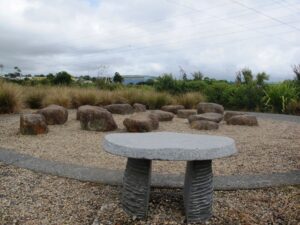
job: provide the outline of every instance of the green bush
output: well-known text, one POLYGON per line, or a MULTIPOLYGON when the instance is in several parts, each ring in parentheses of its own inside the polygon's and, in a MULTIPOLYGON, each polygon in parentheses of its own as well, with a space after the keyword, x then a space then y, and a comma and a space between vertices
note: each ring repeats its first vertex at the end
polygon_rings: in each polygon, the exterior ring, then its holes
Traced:
POLYGON ((53 80, 53 83, 57 85, 67 85, 71 84, 72 80, 72 76, 68 73, 64 71, 57 73, 53 80))
POLYGON ((266 108, 269 110, 273 112, 282 113, 287 113, 287 106, 297 101, 297 95, 298 95, 296 87, 288 83, 279 83, 277 84, 273 84, 268 86, 265 91, 265 95, 263 99, 266 108))

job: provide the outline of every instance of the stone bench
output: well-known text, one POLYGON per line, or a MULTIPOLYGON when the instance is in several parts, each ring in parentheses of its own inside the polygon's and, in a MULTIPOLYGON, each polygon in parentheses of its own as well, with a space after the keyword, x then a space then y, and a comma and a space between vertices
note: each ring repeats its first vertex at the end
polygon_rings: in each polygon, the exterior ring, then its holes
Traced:
POLYGON ((184 189, 184 204, 186 216, 188 222, 196 222, 208 220, 212 215, 212 203, 213 185, 212 180, 213 176, 212 171, 212 159, 225 157, 236 153, 236 149, 234 140, 228 137, 165 132, 154 132, 152 133, 136 133, 110 134, 105 136, 103 144, 105 151, 112 154, 128 158, 123 180, 122 202, 122 206, 125 212, 138 218, 143 218, 147 216, 149 198, 150 192, 151 170, 152 160, 187 161, 184 189))

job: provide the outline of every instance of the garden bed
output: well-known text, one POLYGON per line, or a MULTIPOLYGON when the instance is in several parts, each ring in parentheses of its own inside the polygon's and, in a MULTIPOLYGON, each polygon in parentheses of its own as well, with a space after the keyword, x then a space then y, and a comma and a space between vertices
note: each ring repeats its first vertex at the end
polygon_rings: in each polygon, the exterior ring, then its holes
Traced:
MULTIPOLYGON (((214 175, 251 174, 281 172, 300 169, 300 141, 299 137, 300 129, 300 124, 294 123, 263 119, 258 119, 259 127, 235 126, 231 126, 221 122, 219 130, 210 131, 200 131, 191 129, 186 119, 176 118, 170 122, 160 122, 160 127, 158 131, 168 131, 200 134, 223 135, 233 138, 236 142, 239 153, 231 157, 213 161, 214 175)), ((19 125, 19 115, 0 115, 0 147, 31 155, 40 158, 62 162, 94 167, 114 169, 124 169, 126 161, 126 159, 106 153, 101 146, 104 135, 110 132, 97 132, 81 130, 79 121, 76 120, 76 110, 69 110, 69 118, 66 124, 49 126, 49 133, 44 135, 34 136, 23 136, 18 133, 19 125)), ((168 162, 154 161, 153 170, 162 173, 184 173, 185 166, 185 162, 168 162)), ((119 127, 115 132, 125 132, 122 122, 128 116, 120 115, 113 115, 119 127)))

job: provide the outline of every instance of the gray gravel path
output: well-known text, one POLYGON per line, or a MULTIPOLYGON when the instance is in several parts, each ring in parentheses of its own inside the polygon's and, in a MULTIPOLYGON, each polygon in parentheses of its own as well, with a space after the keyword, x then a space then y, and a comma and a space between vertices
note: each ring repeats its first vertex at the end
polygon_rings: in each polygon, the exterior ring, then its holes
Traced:
MULTIPOLYGON (((56 162, 33 157, 28 155, 21 154, 10 150, 0 148, 0 159, 3 163, 35 171, 62 177, 72 178, 77 180, 95 182, 113 185, 122 185, 123 171, 113 170, 102 168, 94 168, 56 162)), ((221 190, 251 189, 273 187, 289 185, 300 185, 300 170, 295 171, 291 171, 287 173, 279 173, 255 175, 244 175, 218 176, 214 177, 214 190, 221 190)), ((179 188, 183 187, 184 179, 183 175, 165 174, 158 174, 154 173, 151 182, 153 187, 174 188, 179 188)))

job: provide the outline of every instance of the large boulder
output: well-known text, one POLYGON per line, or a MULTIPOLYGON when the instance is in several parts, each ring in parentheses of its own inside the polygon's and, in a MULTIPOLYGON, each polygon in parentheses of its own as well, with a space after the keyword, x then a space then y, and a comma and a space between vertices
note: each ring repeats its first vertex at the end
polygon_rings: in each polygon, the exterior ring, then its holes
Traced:
POLYGON ((133 107, 135 112, 145 112, 147 109, 145 105, 139 103, 135 103, 134 105, 133 103, 133 107))
POLYGON ((159 121, 156 115, 152 114, 142 114, 138 113, 140 114, 135 114, 130 117, 125 119, 123 122, 124 126, 126 127, 127 131, 132 132, 149 132, 153 130, 158 129, 159 125, 159 121))
POLYGON ((255 116, 245 115, 238 115, 231 117, 227 122, 227 124, 232 125, 240 125, 253 126, 257 126, 258 124, 257 118, 255 116))
POLYGON ((129 104, 110 104, 112 105, 108 105, 104 107, 106 109, 110 112, 114 114, 121 114, 125 115, 126 114, 130 114, 134 112, 134 111, 133 107, 129 104))
POLYGON ((214 130, 219 128, 219 124, 215 122, 211 121, 203 120, 196 120, 191 123, 191 128, 199 130, 214 130))
POLYGON ((157 116, 158 120, 161 121, 169 121, 173 120, 174 116, 174 114, 173 113, 160 110, 154 110, 150 113, 153 114, 156 116, 157 116))
POLYGON ((223 115, 218 113, 204 113, 202 114, 192 115, 188 117, 189 123, 193 123, 191 122, 198 120, 203 120, 210 121, 218 123, 223 119, 223 115))
POLYGON ((227 122, 231 117, 239 115, 244 115, 246 114, 242 112, 230 111, 226 111, 224 115, 224 120, 227 122))
POLYGON ((182 109, 177 111, 177 116, 180 118, 187 118, 192 115, 196 115, 197 114, 197 110, 191 109, 182 109))
POLYGON ((79 120, 80 120, 80 116, 83 111, 85 111, 85 109, 104 109, 104 108, 97 106, 88 105, 85 105, 78 107, 76 115, 76 119, 79 120))
POLYGON ((161 110, 169 112, 176 114, 177 114, 177 111, 183 109, 184 109, 186 108, 182 105, 166 105, 162 107, 161 110))
POLYGON ((20 133, 24 135, 34 135, 43 134, 48 132, 48 129, 46 121, 44 116, 40 114, 21 114, 20 117, 20 133))
POLYGON ((60 124, 64 124, 68 119, 68 113, 67 109, 61 106, 57 105, 50 105, 46 107, 37 111, 38 114, 42 114, 45 118, 47 124, 49 125, 60 124))
POLYGON ((117 125, 112 115, 108 110, 100 108, 90 108, 86 107, 86 108, 81 110, 80 117, 80 121, 81 127, 83 130, 102 131, 111 131, 117 129, 117 125))
POLYGON ((222 105, 214 103, 210 103, 202 102, 204 103, 199 103, 197 107, 197 110, 199 114, 212 112, 215 113, 223 114, 224 112, 224 107, 222 105))

